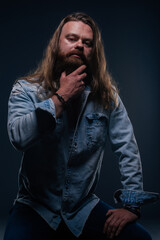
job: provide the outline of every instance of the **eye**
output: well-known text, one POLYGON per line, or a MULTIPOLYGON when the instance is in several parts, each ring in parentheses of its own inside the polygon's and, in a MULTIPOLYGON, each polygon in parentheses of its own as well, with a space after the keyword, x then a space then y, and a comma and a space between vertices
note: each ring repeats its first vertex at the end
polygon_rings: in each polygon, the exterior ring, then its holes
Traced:
POLYGON ((93 45, 92 41, 87 40, 83 42, 85 43, 84 44, 88 47, 92 47, 93 45))
POLYGON ((70 38, 69 39, 70 41, 74 41, 76 39, 70 38))
POLYGON ((73 42, 77 40, 73 37, 68 37, 67 39, 71 42, 73 42))

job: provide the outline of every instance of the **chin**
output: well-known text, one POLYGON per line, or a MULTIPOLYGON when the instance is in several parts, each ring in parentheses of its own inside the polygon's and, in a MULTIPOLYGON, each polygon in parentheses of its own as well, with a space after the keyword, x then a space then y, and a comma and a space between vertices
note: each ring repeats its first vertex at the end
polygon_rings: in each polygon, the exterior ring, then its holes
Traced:
POLYGON ((74 56, 70 56, 68 59, 68 63, 80 66, 84 64, 81 58, 79 57, 74 56))

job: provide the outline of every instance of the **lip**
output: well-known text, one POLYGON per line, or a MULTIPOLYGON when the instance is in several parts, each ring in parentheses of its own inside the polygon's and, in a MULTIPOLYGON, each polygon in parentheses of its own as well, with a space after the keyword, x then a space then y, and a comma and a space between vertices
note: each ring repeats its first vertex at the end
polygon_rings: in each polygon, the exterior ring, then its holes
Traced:
POLYGON ((80 56, 76 54, 75 54, 70 55, 77 58, 82 58, 80 56))

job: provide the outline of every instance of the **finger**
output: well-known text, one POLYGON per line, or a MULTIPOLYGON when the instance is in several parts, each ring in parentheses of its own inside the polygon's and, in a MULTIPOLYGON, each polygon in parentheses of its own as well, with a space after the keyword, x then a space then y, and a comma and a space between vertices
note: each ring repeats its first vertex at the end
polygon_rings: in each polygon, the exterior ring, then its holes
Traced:
POLYGON ((61 76, 62 78, 66 77, 66 72, 62 72, 61 76))
POLYGON ((80 78, 79 76, 79 81, 83 80, 87 75, 86 73, 82 73, 80 76, 79 74, 80 78))
POLYGON ((113 213, 117 212, 113 210, 109 210, 106 215, 107 217, 107 218, 104 228, 104 232, 108 237, 112 239, 115 235, 119 226, 121 222, 121 219, 113 213))
POLYGON ((84 73, 80 75, 79 75, 73 79, 75 80, 73 81, 76 81, 80 83, 83 81, 83 78, 84 80, 87 75, 88 74, 84 73))
POLYGON ((83 80, 80 80, 79 83, 80 87, 81 86, 85 84, 83 80))
POLYGON ((81 66, 76 69, 76 70, 71 73, 74 74, 78 74, 78 75, 82 73, 84 70, 85 68, 86 70, 86 65, 81 65, 81 66))
POLYGON ((106 232, 107 236, 112 237, 114 237, 115 234, 119 225, 119 224, 116 219, 112 219, 112 220, 108 226, 107 227, 106 232))
POLYGON ((110 216, 108 212, 108 216, 109 216, 106 221, 104 227, 104 231, 106 234, 109 230, 110 232, 110 227, 112 220, 113 222, 114 217, 113 214, 112 216, 110 212, 110 216))
POLYGON ((125 221, 121 221, 121 222, 118 227, 116 231, 115 236, 118 236, 124 227, 125 227, 126 223, 125 221))
POLYGON ((108 217, 112 215, 113 213, 113 208, 112 210, 108 210, 107 214, 105 215, 108 217))
POLYGON ((107 219, 106 220, 104 227, 104 232, 107 232, 107 229, 110 223, 114 217, 113 214, 115 209, 109 209, 106 214, 107 219))
POLYGON ((120 219, 119 220, 116 220, 114 219, 114 221, 113 222, 111 222, 111 227, 110 230, 108 230, 107 235, 110 238, 111 238, 111 239, 114 238, 115 236, 117 236, 116 234, 117 234, 117 230, 119 235, 119 231, 121 231, 124 225, 122 224, 122 221, 120 219), (122 228, 120 227, 121 224, 122 228), (119 228, 119 231, 118 231, 119 228))
POLYGON ((83 85, 81 85, 80 89, 83 90, 85 89, 85 86, 83 85))
POLYGON ((81 83, 81 87, 85 87, 85 84, 82 80, 81 83))

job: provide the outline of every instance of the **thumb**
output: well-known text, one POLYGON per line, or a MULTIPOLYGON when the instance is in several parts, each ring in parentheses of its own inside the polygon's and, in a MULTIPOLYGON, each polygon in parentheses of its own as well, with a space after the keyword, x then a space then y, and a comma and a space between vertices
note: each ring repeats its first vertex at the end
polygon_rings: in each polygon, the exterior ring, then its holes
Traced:
POLYGON ((107 217, 111 216, 113 213, 113 209, 112 209, 108 210, 108 212, 106 214, 107 217))

